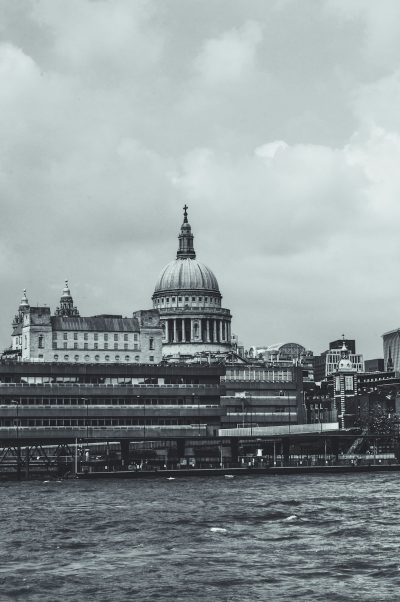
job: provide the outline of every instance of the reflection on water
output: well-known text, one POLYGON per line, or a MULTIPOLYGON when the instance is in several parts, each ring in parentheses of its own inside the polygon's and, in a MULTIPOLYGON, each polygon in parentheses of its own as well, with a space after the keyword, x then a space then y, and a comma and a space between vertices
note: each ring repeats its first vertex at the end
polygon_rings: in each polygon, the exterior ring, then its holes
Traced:
POLYGON ((0 483, 1 524, 0 539, 0 601, 58 602, 87 600, 104 601, 221 601, 330 600, 391 601, 399 599, 400 559, 398 555, 400 482, 398 474, 323 475, 179 479, 172 481, 83 481, 11 483, 0 483))

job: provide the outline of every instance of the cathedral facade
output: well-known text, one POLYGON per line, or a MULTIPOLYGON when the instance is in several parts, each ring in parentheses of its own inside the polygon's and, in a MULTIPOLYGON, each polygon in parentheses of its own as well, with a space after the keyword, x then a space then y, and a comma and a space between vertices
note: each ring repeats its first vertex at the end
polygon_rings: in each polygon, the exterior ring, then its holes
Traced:
POLYGON ((226 352, 231 349, 231 315, 230 310, 222 307, 222 298, 217 280, 212 270, 196 259, 196 255, 193 243, 193 236, 187 215, 187 205, 184 209, 184 218, 178 238, 179 244, 176 259, 168 263, 162 270, 157 281, 152 298, 153 302, 153 308, 159 311, 162 330, 163 353, 165 357, 178 355, 193 355, 197 353, 213 353, 226 352))

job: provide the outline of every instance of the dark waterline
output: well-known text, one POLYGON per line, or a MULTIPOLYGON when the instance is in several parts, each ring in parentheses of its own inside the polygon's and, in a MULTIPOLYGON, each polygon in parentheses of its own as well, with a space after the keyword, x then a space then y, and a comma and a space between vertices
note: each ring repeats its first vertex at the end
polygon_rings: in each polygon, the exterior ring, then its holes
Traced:
POLYGON ((376 474, 257 477, 209 478, 144 481, 84 481, 0 483, 1 522, 0 549, 0 601, 64 602, 86 600, 105 601, 210 601, 341 600, 378 601, 399 599, 400 561, 398 557, 400 474, 376 474))

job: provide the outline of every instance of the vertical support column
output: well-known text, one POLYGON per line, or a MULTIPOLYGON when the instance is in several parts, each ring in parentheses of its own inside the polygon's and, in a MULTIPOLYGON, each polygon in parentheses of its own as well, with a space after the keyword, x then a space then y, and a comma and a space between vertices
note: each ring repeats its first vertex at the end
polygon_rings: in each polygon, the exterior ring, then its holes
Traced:
POLYGON ((169 321, 167 318, 165 321, 165 339, 168 344, 169 341, 169 321))
POLYGON ((25 450, 25 476, 26 480, 29 480, 29 472, 30 454, 30 449, 29 445, 26 445, 25 450))
POLYGON ((219 338, 220 342, 223 342, 223 335, 222 320, 219 320, 219 338))
POLYGON ((127 468, 129 464, 129 444, 130 442, 126 440, 121 440, 120 442, 121 458, 122 467, 126 469, 128 469, 127 468))
POLYGON ((207 342, 210 342, 210 322, 208 318, 206 321, 206 336, 207 342))
POLYGON ((203 341, 203 321, 201 318, 197 321, 199 321, 199 338, 202 343, 203 341))
POLYGON ((239 439, 236 437, 232 438, 231 438, 230 442, 231 450, 231 461, 236 464, 238 463, 239 447, 239 439))
POLYGON ((218 342, 217 337, 217 322, 214 318, 213 320, 213 342, 218 342))
POLYGON ((181 321, 182 327, 182 342, 186 342, 185 329, 185 320, 183 317, 181 321))
POLYGON ((174 318, 173 321, 173 342, 176 343, 177 341, 177 325, 176 318, 174 318))

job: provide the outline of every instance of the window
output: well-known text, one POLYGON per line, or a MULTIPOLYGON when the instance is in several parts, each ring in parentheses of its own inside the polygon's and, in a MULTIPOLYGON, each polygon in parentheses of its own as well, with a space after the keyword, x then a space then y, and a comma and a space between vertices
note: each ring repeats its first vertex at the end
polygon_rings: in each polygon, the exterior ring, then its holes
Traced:
POLYGON ((59 357, 56 353, 54 356, 54 360, 57 361, 58 361, 59 357))
POLYGON ((87 362, 90 360, 90 356, 89 355, 85 355, 84 360, 85 358, 86 363, 87 362))
POLYGON ((166 300, 167 304, 169 301, 169 297, 167 297, 166 300))
POLYGON ((136 332, 134 335, 134 341, 137 341, 138 339, 138 335, 136 332))
POLYGON ((108 347, 108 343, 105 342, 104 345, 104 349, 106 349, 107 351, 108 347))
POLYGON ((150 362, 154 362, 154 356, 150 355, 152 356, 149 356, 149 360, 150 362))
POLYGON ((120 356, 118 355, 115 356, 115 361, 118 362, 120 361, 120 356))
POLYGON ((198 297, 200 298, 197 300, 202 301, 202 297, 198 297))
POLYGON ((64 349, 67 349, 68 347, 67 341, 66 343, 65 341, 63 345, 64 349))
POLYGON ((109 355, 105 355, 105 361, 109 362, 108 361, 110 360, 110 356, 109 355))
POLYGON ((125 361, 128 361, 126 362, 130 361, 130 356, 128 355, 125 356, 125 361))
POLYGON ((154 338, 151 337, 149 340, 149 348, 150 350, 154 350, 154 338))
POLYGON ((104 336, 104 340, 107 341, 108 341, 108 333, 105 333, 104 336))
POLYGON ((185 301, 189 301, 189 297, 185 297, 185 301))
POLYGON ((126 343, 124 343, 124 350, 128 350, 128 344, 126 343))
POLYGON ((99 361, 100 360, 100 356, 99 355, 95 355, 95 361, 99 361))
POLYGON ((114 350, 118 350, 118 343, 114 343, 114 350))
POLYGON ((86 341, 84 344, 84 349, 87 350, 88 350, 88 344, 86 341))
POLYGON ((134 350, 139 350, 139 346, 136 342, 134 345, 134 350))
POLYGON ((349 391, 349 390, 353 390, 353 377, 351 376, 345 376, 345 389, 349 391))
POLYGON ((75 355, 74 358, 74 359, 77 363, 79 360, 79 355, 75 355))
POLYGON ((208 297, 205 297, 204 301, 205 299, 205 302, 208 302, 208 297))
POLYGON ((124 341, 128 341, 128 334, 124 334, 124 341))
POLYGON ((78 349, 78 343, 76 343, 78 342, 74 343, 74 349, 78 349))
POLYGON ((57 332, 53 332, 52 335, 53 340, 56 339, 57 339, 57 332))
POLYGON ((94 340, 97 341, 98 339, 98 333, 94 333, 94 340))
POLYGON ((181 302, 182 302, 182 297, 178 297, 178 301, 181 302))
POLYGON ((78 340, 78 333, 75 332, 73 336, 74 340, 78 340))
POLYGON ((43 335, 39 335, 38 340, 38 346, 41 350, 44 347, 43 342, 43 335))
POLYGON ((172 302, 175 302, 175 297, 172 297, 172 302))
POLYGON ((94 343, 94 349, 97 350, 98 348, 98 343, 94 343))
POLYGON ((67 340, 68 336, 69 335, 65 332, 64 331, 63 336, 64 340, 67 340))
POLYGON ((192 297, 192 301, 196 301, 196 297, 192 297))
POLYGON ((54 348, 52 349, 57 349, 57 342, 53 342, 52 347, 54 348))
POLYGON ((86 333, 88 332, 84 333, 84 340, 88 340, 88 333, 86 333))
POLYGON ((114 341, 118 341, 118 334, 114 334, 114 341))
POLYGON ((69 355, 64 355, 64 360, 67 361, 69 360, 69 355))
POLYGON ((135 357, 135 361, 139 362, 140 358, 140 356, 136 355, 135 357))

